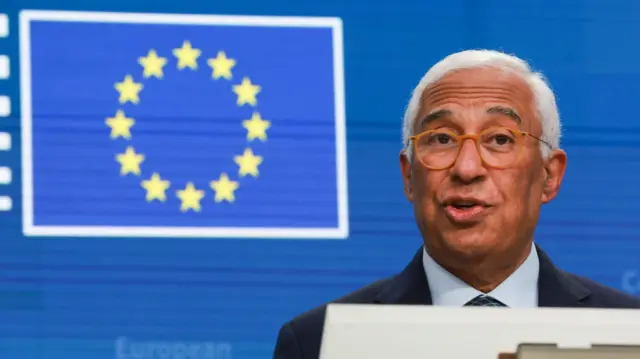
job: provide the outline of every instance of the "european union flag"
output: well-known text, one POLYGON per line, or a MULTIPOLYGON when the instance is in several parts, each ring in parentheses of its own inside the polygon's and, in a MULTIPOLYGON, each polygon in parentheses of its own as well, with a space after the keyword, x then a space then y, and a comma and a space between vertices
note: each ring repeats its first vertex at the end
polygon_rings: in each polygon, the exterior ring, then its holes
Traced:
POLYGON ((313 238, 346 238, 348 230, 345 132, 341 22, 334 18, 308 18, 25 11, 20 14, 23 157, 23 219, 25 235, 313 238))

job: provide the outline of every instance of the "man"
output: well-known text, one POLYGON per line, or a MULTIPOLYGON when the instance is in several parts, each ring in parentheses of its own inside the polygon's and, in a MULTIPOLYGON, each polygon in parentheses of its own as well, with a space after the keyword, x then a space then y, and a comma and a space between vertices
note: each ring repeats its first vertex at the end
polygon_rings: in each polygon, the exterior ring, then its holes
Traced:
MULTIPOLYGON (((563 271, 554 266, 542 250, 533 244, 533 236, 541 206, 553 200, 560 188, 567 163, 567 154, 559 148, 560 123, 554 95, 539 73, 534 73, 524 61, 509 55, 492 51, 465 51, 448 56, 429 70, 415 89, 404 118, 403 137, 405 148, 400 154, 400 164, 406 198, 413 203, 415 218, 425 244, 401 273, 370 285, 336 301, 344 303, 411 304, 457 306, 554 307, 640 308, 640 299, 563 271)), ((274 354, 275 359, 318 359, 326 306, 321 306, 290 321, 281 328, 274 354)))

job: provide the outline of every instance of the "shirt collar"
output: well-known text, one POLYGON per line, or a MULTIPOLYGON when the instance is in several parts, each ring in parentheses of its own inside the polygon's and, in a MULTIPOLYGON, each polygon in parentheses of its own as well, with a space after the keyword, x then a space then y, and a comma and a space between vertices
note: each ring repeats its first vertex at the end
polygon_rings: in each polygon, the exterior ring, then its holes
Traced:
MULTIPOLYGON (((537 285, 539 273, 539 259, 534 245, 532 245, 531 252, 525 261, 517 270, 495 289, 487 294, 500 301, 509 307, 520 308, 531 308, 537 306, 537 285)), ((483 293, 470 286, 443 268, 429 256, 423 248, 423 264, 434 305, 451 306, 462 306, 470 300, 483 293)))

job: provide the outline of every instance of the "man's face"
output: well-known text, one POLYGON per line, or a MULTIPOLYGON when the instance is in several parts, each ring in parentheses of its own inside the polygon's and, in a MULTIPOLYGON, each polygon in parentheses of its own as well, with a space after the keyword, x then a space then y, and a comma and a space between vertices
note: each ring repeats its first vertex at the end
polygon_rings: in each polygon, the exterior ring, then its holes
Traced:
MULTIPOLYGON (((548 160, 543 160, 538 140, 528 136, 523 139, 521 152, 517 160, 504 169, 491 168, 484 164, 473 141, 468 139, 462 143, 458 157, 451 168, 440 170, 428 170, 414 155, 411 163, 401 154, 401 165, 406 195, 413 204, 416 220, 429 250, 477 259, 508 255, 529 246, 538 217, 541 204, 553 200, 559 188, 566 164, 566 154, 560 150, 553 151, 548 160)), ((541 136, 541 126, 533 104, 533 94, 525 82, 516 75, 492 68, 477 68, 453 72, 425 90, 414 129, 415 134, 434 129, 445 129, 457 134, 476 134, 490 127, 503 126, 541 136)))

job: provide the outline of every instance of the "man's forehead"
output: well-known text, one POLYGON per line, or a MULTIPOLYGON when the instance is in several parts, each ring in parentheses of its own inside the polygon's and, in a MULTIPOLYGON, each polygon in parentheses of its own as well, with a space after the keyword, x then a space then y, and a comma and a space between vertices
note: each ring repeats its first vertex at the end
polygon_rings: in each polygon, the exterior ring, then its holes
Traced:
POLYGON ((465 95, 471 98, 484 95, 489 96, 493 95, 500 96, 501 93, 513 93, 518 95, 530 97, 531 90, 526 82, 519 76, 511 71, 494 68, 471 68, 453 71, 447 74, 426 88, 422 94, 422 101, 430 101, 449 96, 455 96, 464 97, 465 95))
POLYGON ((489 68, 476 68, 460 70, 446 75, 432 85, 427 87, 423 93, 419 115, 416 119, 417 125, 426 120, 451 114, 455 108, 476 108, 488 114, 506 115, 521 123, 523 116, 528 116, 532 103, 533 95, 528 85, 517 75, 497 69, 489 68))

